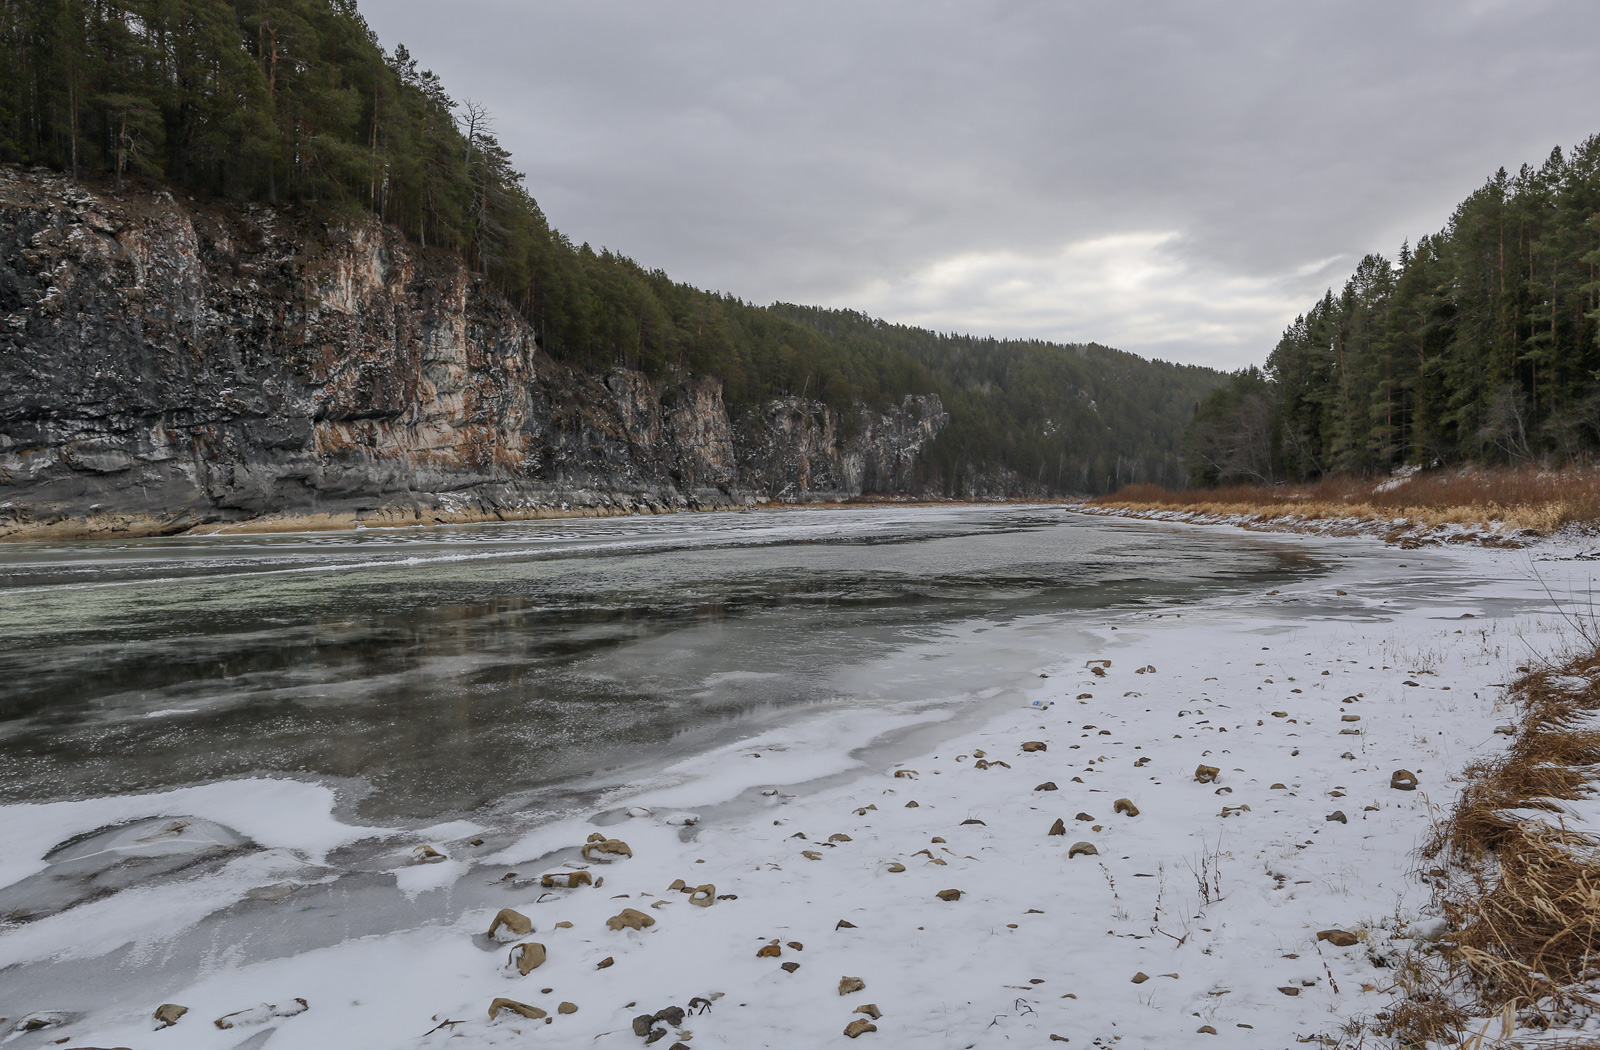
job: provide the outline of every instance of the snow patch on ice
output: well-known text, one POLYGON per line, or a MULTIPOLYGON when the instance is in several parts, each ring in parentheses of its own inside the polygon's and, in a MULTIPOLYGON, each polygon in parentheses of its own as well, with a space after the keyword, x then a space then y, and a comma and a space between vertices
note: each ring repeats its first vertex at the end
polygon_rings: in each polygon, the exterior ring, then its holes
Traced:
POLYGON ((384 829, 346 825, 333 816, 336 795, 328 786, 284 779, 254 778, 219 782, 161 792, 39 804, 29 803, 0 806, 0 826, 6 829, 6 849, 0 852, 0 887, 11 885, 47 868, 46 855, 57 846, 77 836, 145 818, 196 816, 225 826, 264 847, 292 850, 307 863, 321 864, 331 850, 355 841, 386 833, 384 829))

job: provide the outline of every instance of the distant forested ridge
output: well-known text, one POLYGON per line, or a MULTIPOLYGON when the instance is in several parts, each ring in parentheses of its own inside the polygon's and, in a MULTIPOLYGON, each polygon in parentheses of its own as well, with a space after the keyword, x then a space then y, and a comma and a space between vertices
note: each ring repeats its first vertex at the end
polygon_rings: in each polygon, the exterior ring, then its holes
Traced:
POLYGON ((1402 247, 1395 261, 1368 254, 1337 295, 1331 290, 1288 328, 1262 368, 1241 372, 1203 401, 1186 439, 1186 455, 1194 482, 1303 480, 1329 473, 1384 473, 1398 467, 1588 458, 1600 447, 1600 137, 1593 136, 1567 154, 1557 147, 1540 167, 1524 166, 1513 176, 1502 169, 1458 206, 1443 231, 1402 247))
POLYGON ((114 190, 131 182, 178 187, 200 198, 340 214, 373 213, 425 248, 452 252, 531 323, 545 352, 594 372, 631 367, 652 376, 705 374, 721 380, 729 407, 740 411, 777 397, 800 397, 830 406, 891 404, 908 394, 938 393, 952 420, 931 451, 934 484, 954 495, 1106 491, 1133 480, 1180 485, 1185 475, 1179 451, 1184 423, 1222 376, 1211 370, 1150 361, 1105 348, 946 335, 880 322, 856 313, 787 306, 760 307, 674 281, 619 254, 573 242, 550 226, 495 134, 491 116, 477 103, 459 103, 401 45, 388 54, 350 0, 0 0, 0 161, 55 168, 114 190))

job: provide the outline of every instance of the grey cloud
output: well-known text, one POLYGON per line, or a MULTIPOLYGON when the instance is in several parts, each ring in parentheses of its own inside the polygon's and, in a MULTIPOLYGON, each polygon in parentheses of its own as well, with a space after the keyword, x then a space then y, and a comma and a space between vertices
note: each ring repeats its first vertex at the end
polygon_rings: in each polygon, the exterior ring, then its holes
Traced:
POLYGON ((1260 360, 1294 313, 1368 251, 1393 252, 1401 240, 1440 228, 1452 205, 1502 163, 1512 167, 1600 130, 1591 104, 1600 83, 1600 7, 1587 2, 1229 2, 814 2, 801 5, 601 0, 578 4, 484 0, 367 0, 362 9, 387 47, 403 41, 458 96, 487 102, 541 205, 568 236, 617 249, 684 280, 762 302, 778 299, 855 307, 933 327, 1107 342, 1144 354, 1232 366, 1260 360))

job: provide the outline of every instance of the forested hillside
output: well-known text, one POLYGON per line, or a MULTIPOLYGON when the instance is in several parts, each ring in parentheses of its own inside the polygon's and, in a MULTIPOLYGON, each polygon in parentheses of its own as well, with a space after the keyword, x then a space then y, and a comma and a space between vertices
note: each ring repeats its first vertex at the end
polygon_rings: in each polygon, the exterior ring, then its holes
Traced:
POLYGON ((1200 397, 1222 379, 1211 369, 1155 362, 1096 344, 1065 346, 1043 342, 939 334, 876 320, 856 312, 776 304, 767 311, 810 328, 854 358, 914 361, 946 405, 952 420, 933 449, 934 463, 956 484, 969 463, 1002 462, 1035 486, 1062 491, 1112 491, 1134 478, 1182 480, 1164 451, 1168 434, 1180 432, 1200 397))
POLYGON ((1330 291, 1287 329, 1262 370, 1245 371, 1205 399, 1186 441, 1191 474, 1195 482, 1303 480, 1335 472, 1384 472, 1403 465, 1434 466, 1468 461, 1498 463, 1590 456, 1600 445, 1600 137, 1592 137, 1568 154, 1557 148, 1540 167, 1523 166, 1514 176, 1502 169, 1459 205, 1442 231, 1401 247, 1396 260, 1368 254, 1338 294, 1330 291))
POLYGON ((179 187, 199 197, 348 215, 373 212, 421 246, 456 253, 533 325, 545 352, 593 371, 625 366, 653 375, 700 374, 718 377, 735 411, 775 397, 798 396, 832 406, 889 404, 908 394, 938 393, 949 407, 952 422, 931 453, 948 492, 1101 491, 1128 481, 1182 482, 1179 442, 1193 407, 1222 377, 1209 370, 1152 362, 1104 348, 946 336, 842 313, 783 306, 763 308, 677 282, 620 254, 574 243, 550 226, 495 134, 491 116, 476 104, 458 104, 402 45, 386 53, 351 0, 13 0, 0 4, 0 160, 49 166, 115 188, 136 181, 179 187))

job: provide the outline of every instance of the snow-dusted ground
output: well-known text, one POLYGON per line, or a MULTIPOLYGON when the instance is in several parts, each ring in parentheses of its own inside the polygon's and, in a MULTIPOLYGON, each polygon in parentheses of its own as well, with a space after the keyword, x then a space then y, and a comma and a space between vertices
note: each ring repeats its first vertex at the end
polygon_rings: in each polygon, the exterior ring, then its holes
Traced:
MULTIPOLYGON (((1028 697, 973 721, 904 704, 857 717, 841 711, 751 738, 612 795, 587 818, 547 827, 487 857, 470 845, 471 824, 430 829, 447 861, 395 868, 401 887, 416 894, 466 878, 496 885, 493 902, 453 921, 238 966, 222 942, 206 975, 135 1009, 104 1010, 0 1044, 146 1048, 635 1047, 634 1017, 704 999, 659 1041, 698 1048, 839 1045, 867 1003, 882 1014, 860 1045, 957 1048, 1038 1045, 1282 1047, 1338 1034, 1344 1021, 1388 1002, 1388 957, 1431 927, 1412 851, 1458 790, 1457 771, 1503 742, 1500 682, 1576 640, 1564 616, 1586 611, 1595 572, 1578 542, 1551 541, 1526 551, 1385 549, 1370 539, 1285 538, 1332 562, 1333 571, 1279 591, 1090 616, 1067 633, 1028 697), (498 945, 483 936, 499 906, 528 915, 535 932, 498 945), (582 860, 578 849, 594 832, 627 841, 632 858, 582 860), (525 977, 505 965, 514 944, 540 942, 548 959, 525 977), (538 875, 585 869, 604 885, 542 890, 538 875), (548 1019, 487 1015, 497 996, 543 1009, 548 1019), (655 920, 644 930, 609 930, 605 921, 631 907, 655 920), (157 1032, 150 1014, 161 1001, 189 1008, 177 1025, 157 1032), (701 909, 669 885, 715 885, 716 903, 701 909), (212 1020, 261 1004, 251 1023, 220 1030, 212 1020), (1316 939, 1329 928, 1356 933, 1352 947, 1316 939), (1398 768, 1417 774, 1417 791, 1389 787, 1398 768), (1200 764, 1220 769, 1216 782, 1195 781, 1200 764), (841 995, 845 976, 865 986, 841 995), (1079 841, 1098 852, 1068 856, 1079 841), (1126 797, 1139 815, 1114 811, 1126 797)), ((118 819, 182 812, 239 830, 266 846, 317 857, 373 831, 342 825, 317 785, 234 781, 172 794, 115 798, 118 819)), ((130 942, 159 954, 162 931, 185 922, 182 900, 143 912, 133 889, 15 929, 0 928, 0 966, 56 954, 83 959, 130 942)), ((0 880, 36 876, 51 844, 109 822, 86 802, 0 809, 7 840, 0 880)), ((300 897, 261 893, 254 905, 259 924, 295 921, 300 897)), ((49 1001, 8 1002, 0 969, 0 1015, 49 1011, 49 1001)), ((272 886, 272 851, 248 859, 272 886)))

